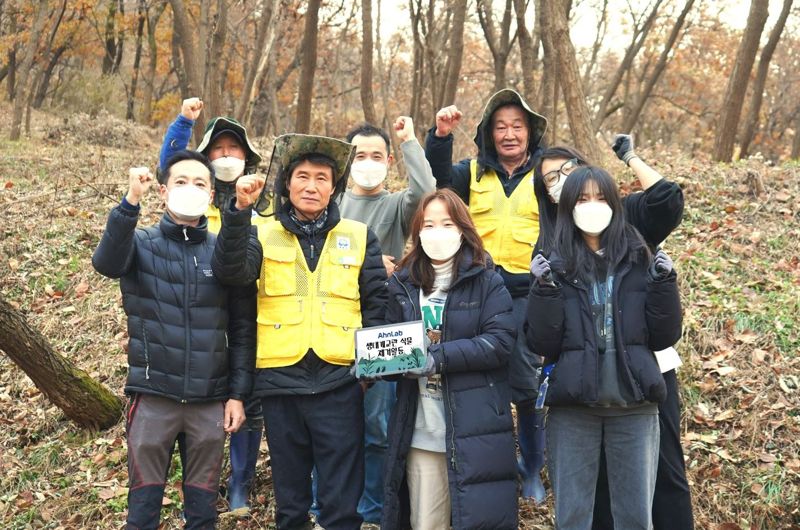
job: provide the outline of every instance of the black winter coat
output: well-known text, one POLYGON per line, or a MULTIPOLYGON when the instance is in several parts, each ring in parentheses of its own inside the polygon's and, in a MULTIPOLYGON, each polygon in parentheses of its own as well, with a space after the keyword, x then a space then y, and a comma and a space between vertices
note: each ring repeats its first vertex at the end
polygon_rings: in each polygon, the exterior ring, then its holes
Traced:
MULTIPOLYGON (((434 357, 438 373, 442 373, 446 426, 446 442, 453 529, 517 529, 517 475, 507 365, 516 336, 511 299, 500 276, 494 271, 467 263, 460 268, 458 279, 449 291, 443 315, 441 344, 430 345, 429 353, 434 357)), ((409 528, 409 509, 405 476, 407 457, 414 429, 419 393, 418 380, 402 377, 397 384, 397 400, 390 417, 384 480, 384 495, 381 528, 385 530, 409 528)), ((392 323, 420 320, 419 289, 411 283, 406 269, 393 275, 389 282, 389 302, 387 308, 387 322, 392 323)))
POLYGON ((254 283, 227 289, 213 276, 210 263, 217 237, 207 231, 205 216, 197 227, 180 226, 165 213, 157 226, 136 229, 139 210, 120 205, 111 211, 104 234, 92 257, 92 263, 98 272, 110 278, 119 278, 128 325, 129 344, 128 351, 129 370, 125 392, 159 395, 182 402, 194 402, 232 398, 241 400, 249 396, 255 362, 256 327, 255 323, 256 293, 254 283))
MULTIPOLYGON (((579 279, 568 277, 562 260, 556 255, 550 260, 556 286, 543 286, 536 282, 532 282, 527 313, 527 338, 529 346, 546 358, 546 363, 556 363, 549 377, 546 405, 594 405, 598 399, 598 348, 587 285, 579 279)), ((674 270, 664 279, 654 280, 649 276, 648 265, 643 258, 636 263, 626 260, 616 270, 613 290, 614 332, 620 381, 631 387, 637 403, 646 401, 660 403, 666 398, 666 387, 653 351, 666 348, 678 341, 681 335, 681 304, 674 270)))
MULTIPOLYGON (((251 226, 251 208, 239 211, 232 207, 233 202, 223 212, 223 222, 212 261, 213 273, 225 284, 236 285, 247 284, 259 278, 264 255, 255 228, 251 226)), ((321 359, 310 349, 302 359, 292 366, 277 368, 257 369, 252 394, 257 396, 314 394, 329 391, 355 381, 349 367, 331 364, 321 359)), ((386 300, 386 270, 383 264, 379 241, 372 231, 368 229, 366 255, 359 275, 359 287, 362 322, 363 327, 383 325, 386 300)), ((287 201, 276 215, 282 226, 297 236, 310 270, 315 270, 328 233, 341 220, 338 207, 333 200, 328 207, 328 217, 324 226, 312 237, 303 232, 289 215, 291 204, 287 201)))

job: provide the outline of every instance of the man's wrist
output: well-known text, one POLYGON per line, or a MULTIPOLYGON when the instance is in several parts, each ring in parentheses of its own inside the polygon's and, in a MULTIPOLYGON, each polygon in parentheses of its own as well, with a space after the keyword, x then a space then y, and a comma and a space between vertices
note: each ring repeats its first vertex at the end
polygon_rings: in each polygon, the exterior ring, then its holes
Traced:
POLYGON ((123 198, 123 204, 131 207, 135 209, 139 207, 140 197, 134 197, 129 191, 123 198))

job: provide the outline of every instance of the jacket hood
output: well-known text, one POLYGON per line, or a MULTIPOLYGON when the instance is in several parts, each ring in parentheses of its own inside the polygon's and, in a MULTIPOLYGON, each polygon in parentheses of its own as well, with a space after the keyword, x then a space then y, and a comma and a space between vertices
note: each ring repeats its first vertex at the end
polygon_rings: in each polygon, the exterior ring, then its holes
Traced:
POLYGON ((512 104, 521 107, 528 117, 530 135, 528 149, 529 153, 533 154, 544 136, 547 129, 547 119, 534 111, 523 97, 513 89, 505 88, 492 95, 485 105, 481 120, 477 126, 474 141, 479 150, 478 160, 481 165, 497 161, 497 156, 492 137, 491 124, 491 117, 498 108, 505 105, 512 104))
POLYGON ((224 134, 231 134, 236 137, 245 148, 247 152, 246 157, 246 172, 254 172, 262 160, 261 156, 250 141, 247 135, 246 128, 238 121, 229 117, 221 116, 213 119, 207 124, 202 141, 197 147, 197 151, 207 155, 207 151, 213 141, 224 134))

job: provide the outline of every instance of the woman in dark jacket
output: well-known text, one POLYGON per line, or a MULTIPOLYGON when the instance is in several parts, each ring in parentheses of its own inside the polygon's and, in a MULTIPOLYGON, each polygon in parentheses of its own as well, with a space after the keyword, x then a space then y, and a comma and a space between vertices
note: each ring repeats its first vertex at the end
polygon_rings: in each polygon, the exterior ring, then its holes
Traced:
MULTIPOLYGON (((663 375, 667 388, 666 400, 659 404, 660 442, 659 461, 653 509, 654 530, 678 529, 689 530, 693 529, 693 518, 689 486, 686 478, 683 451, 680 438, 680 403, 677 377, 674 367, 681 364, 676 350, 671 345, 667 349, 656 353, 665 363, 663 375)), ((653 252, 681 222, 684 205, 682 190, 678 184, 664 178, 635 153, 630 135, 617 135, 612 148, 619 159, 628 165, 640 181, 643 191, 627 195, 622 200, 626 221, 637 229, 653 252)), ((534 169, 534 189, 540 212, 540 236, 534 255, 541 249, 546 255, 550 252, 555 231, 559 195, 567 176, 576 168, 589 164, 584 156, 573 148, 566 146, 554 146, 543 151, 534 169)), ((592 530, 613 530, 614 524, 611 518, 607 476, 602 458, 592 530)), ((523 423, 525 419, 525 404, 519 404, 517 412, 518 422, 523 423)), ((524 451, 526 447, 525 431, 521 428, 520 447, 524 451)), ((527 408, 534 408, 531 400, 527 408)))
POLYGON ((653 352, 675 343, 681 335, 681 310, 675 275, 670 259, 660 250, 653 260, 644 240, 625 220, 624 210, 614 180, 603 169, 587 166, 573 171, 561 190, 552 251, 549 262, 541 253, 531 262, 532 282, 527 319, 529 344, 546 358, 545 378, 540 389, 539 401, 548 404, 547 431, 548 465, 555 495, 556 523, 557 528, 589 528, 602 446, 607 459, 612 514, 618 528, 650 528, 658 455, 659 428, 656 405, 665 399, 666 387, 653 352))
POLYGON ((516 337, 511 298, 500 277, 493 269, 463 202, 451 190, 441 189, 424 197, 412 222, 412 248, 389 282, 388 323, 424 320, 429 341, 426 367, 398 380, 397 402, 391 413, 384 485, 384 506, 381 527, 385 530, 402 528, 427 529, 456 528, 517 529, 517 492, 515 455, 507 364, 516 337))

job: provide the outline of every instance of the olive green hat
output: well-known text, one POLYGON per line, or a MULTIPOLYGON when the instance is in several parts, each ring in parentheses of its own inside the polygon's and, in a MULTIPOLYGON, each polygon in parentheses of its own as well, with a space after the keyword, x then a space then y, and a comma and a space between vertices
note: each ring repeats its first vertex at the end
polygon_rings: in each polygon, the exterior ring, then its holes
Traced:
POLYGON ((247 152, 246 157, 246 166, 250 171, 255 171, 262 158, 250 141, 247 135, 246 128, 238 121, 229 117, 221 116, 213 119, 207 124, 203 138, 196 150, 207 155, 206 151, 216 139, 225 134, 231 134, 238 139, 247 152))

